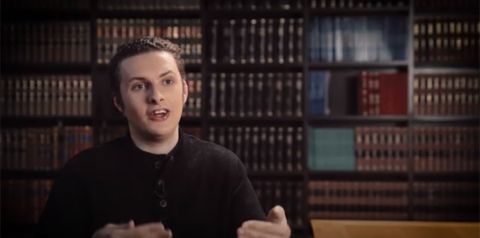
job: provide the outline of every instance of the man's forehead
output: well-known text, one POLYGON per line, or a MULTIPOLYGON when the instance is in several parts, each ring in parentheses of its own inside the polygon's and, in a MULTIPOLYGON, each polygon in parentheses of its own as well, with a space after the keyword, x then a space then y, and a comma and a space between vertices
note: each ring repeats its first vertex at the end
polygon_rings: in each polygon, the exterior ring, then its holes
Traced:
POLYGON ((156 51, 139 54, 125 59, 119 64, 120 75, 124 76, 128 78, 133 77, 139 77, 144 74, 158 74, 158 75, 166 73, 168 71, 175 73, 179 72, 176 62, 171 53, 156 51))

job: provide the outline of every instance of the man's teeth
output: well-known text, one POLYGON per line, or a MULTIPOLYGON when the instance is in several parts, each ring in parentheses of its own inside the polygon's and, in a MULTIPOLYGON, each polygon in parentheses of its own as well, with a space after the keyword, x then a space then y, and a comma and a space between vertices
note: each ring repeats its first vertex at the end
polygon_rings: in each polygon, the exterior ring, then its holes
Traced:
POLYGON ((166 115, 168 111, 165 109, 158 109, 160 110, 155 110, 153 111, 153 115, 157 116, 158 115, 162 116, 166 115))

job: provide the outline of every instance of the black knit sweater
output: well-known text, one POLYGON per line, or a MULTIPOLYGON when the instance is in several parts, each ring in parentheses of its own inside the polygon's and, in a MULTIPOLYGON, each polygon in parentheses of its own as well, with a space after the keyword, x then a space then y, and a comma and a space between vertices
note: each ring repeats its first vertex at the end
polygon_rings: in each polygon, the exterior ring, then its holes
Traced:
POLYGON ((145 152, 137 148, 129 136, 124 137, 82 152, 69 161, 63 169, 52 190, 38 226, 39 237, 91 237, 94 231, 109 223, 125 223, 132 219, 137 224, 160 221, 173 231, 174 238, 191 237, 236 237, 236 230, 243 221, 251 219, 266 219, 243 166, 237 156, 230 151, 222 147, 186 134, 180 133, 179 141, 173 150, 167 155, 156 155, 145 152))

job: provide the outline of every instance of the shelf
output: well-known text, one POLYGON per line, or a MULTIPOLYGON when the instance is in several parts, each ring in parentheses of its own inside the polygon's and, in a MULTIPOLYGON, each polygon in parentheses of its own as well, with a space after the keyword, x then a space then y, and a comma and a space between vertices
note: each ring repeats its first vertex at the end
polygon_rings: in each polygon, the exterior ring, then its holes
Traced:
POLYGON ((191 126, 200 127, 201 125, 201 118, 199 117, 185 117, 183 115, 180 121, 180 125, 183 126, 191 126))
POLYGON ((247 71, 258 72, 263 72, 263 73, 271 71, 280 72, 289 72, 294 71, 301 72, 303 68, 302 64, 295 63, 291 64, 274 64, 276 63, 268 64, 229 64, 221 63, 219 64, 208 64, 207 69, 211 71, 222 71, 243 72, 247 71))
POLYGON ((90 63, 2 63, 2 73, 27 74, 25 73, 34 74, 38 73, 43 74, 91 74, 91 70, 92 68, 90 63))
POLYGON ((89 21, 91 16, 91 12, 87 9, 83 10, 75 9, 70 9, 48 10, 16 9, 7 11, 2 10, 2 21, 18 21, 35 22, 44 20, 47 21, 54 21, 63 20, 67 21, 74 20, 78 20, 89 21))
POLYGON ((444 68, 451 69, 453 68, 459 70, 469 70, 467 69, 473 70, 477 70, 478 72, 478 62, 463 62, 456 61, 452 62, 415 62, 414 65, 415 69, 442 69, 444 68))
POLYGON ((387 15, 398 14, 407 15, 409 12, 409 7, 381 7, 375 8, 347 8, 325 9, 315 9, 309 10, 309 13, 314 16, 319 16, 319 17, 335 15, 387 15))
MULTIPOLYGON (((440 19, 453 19, 457 20, 460 19, 479 19, 478 11, 477 7, 477 12, 473 11, 464 11, 460 12, 452 11, 452 9, 439 10, 433 11, 424 11, 420 10, 420 11, 414 13, 414 20, 419 20, 440 19)), ((470 10, 472 9, 467 9, 470 10)))
POLYGON ((408 181, 408 172, 390 172, 384 171, 386 172, 374 171, 309 171, 310 180, 344 180, 367 181, 376 181, 380 180, 385 181, 385 180, 392 181, 392 180, 397 181, 408 181))
POLYGON ((309 70, 324 69, 346 69, 350 68, 367 69, 383 69, 398 68, 402 68, 406 69, 408 66, 408 62, 406 61, 393 61, 389 62, 313 62, 308 65, 309 70))
POLYGON ((299 171, 248 171, 248 177, 251 179, 272 179, 270 178, 277 179, 303 179, 304 173, 305 172, 299 171))
MULTIPOLYGON (((127 125, 127 121, 126 118, 122 117, 111 117, 113 118, 104 119, 100 121, 100 124, 103 125, 127 125)), ((182 117, 180 121, 180 125, 183 126, 201 126, 201 118, 199 117, 182 117)))
POLYGON ((445 67, 425 67, 423 68, 415 68, 414 70, 414 74, 464 74, 478 74, 480 73, 480 69, 476 68, 465 68, 445 67))
POLYGON ((12 127, 19 126, 54 126, 59 124, 68 125, 92 125, 94 120, 92 117, 88 116, 55 116, 57 117, 49 116, 42 117, 38 116, 7 116, 1 118, 1 125, 4 126, 14 126, 12 127))
POLYGON ((1 178, 2 180, 7 179, 25 179, 29 180, 40 179, 54 179, 59 176, 59 171, 55 171, 49 170, 51 171, 30 170, 6 170, 2 169, 1 172, 1 178))
POLYGON ((264 10, 233 10, 224 9, 220 10, 209 10, 207 13, 210 18, 223 18, 234 19, 238 18, 242 19, 249 18, 299 18, 303 16, 303 10, 284 10, 280 9, 264 10))
POLYGON ((304 120, 300 117, 288 117, 282 116, 280 117, 226 117, 222 118, 214 117, 216 118, 210 117, 208 119, 209 123, 213 124, 213 125, 217 124, 224 125, 226 124, 231 125, 253 125, 257 126, 266 125, 296 125, 301 126, 304 120))
POLYGON ((328 116, 312 117, 308 119, 308 123, 312 125, 337 124, 349 124, 353 125, 360 124, 407 124, 409 119, 408 120, 408 116, 361 116, 355 115, 357 116, 328 116))
POLYGON ((480 117, 472 116, 419 116, 415 115, 417 116, 413 116, 412 122, 425 123, 429 123, 433 122, 436 123, 479 123, 480 121, 480 117))
MULTIPOLYGON (((185 68, 186 72, 200 72, 202 67, 201 66, 203 65, 199 64, 185 64, 185 68)), ((105 73, 108 69, 108 64, 95 64, 95 68, 100 71, 105 71, 105 73)))
POLYGON ((156 19, 177 18, 201 18, 201 10, 98 10, 98 11, 95 17, 98 18, 152 18, 156 19))
POLYGON ((432 182, 443 181, 478 181, 480 178, 480 173, 478 172, 421 172, 423 173, 418 172, 413 174, 414 180, 416 182, 423 182, 428 181, 432 182))
MULTIPOLYGON (((386 204, 382 204, 380 198, 378 200, 379 203, 368 205, 364 204, 313 204, 308 206, 313 209, 319 211, 317 210, 343 211, 341 210, 352 212, 372 211, 376 211, 380 210, 383 212, 389 211, 396 212, 403 212, 407 213, 406 209, 409 205, 402 205, 404 204, 397 205, 395 206, 386 204)), ((400 196, 398 199, 401 200, 400 196)))

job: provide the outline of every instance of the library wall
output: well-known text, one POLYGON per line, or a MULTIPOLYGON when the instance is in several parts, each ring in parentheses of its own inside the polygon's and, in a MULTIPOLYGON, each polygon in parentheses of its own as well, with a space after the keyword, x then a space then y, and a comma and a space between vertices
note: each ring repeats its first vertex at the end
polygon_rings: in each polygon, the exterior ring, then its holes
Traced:
POLYGON ((123 135, 127 132, 126 121, 113 106, 107 76, 107 64, 119 45, 138 36, 161 36, 180 45, 186 64, 189 95, 180 125, 185 132, 222 145, 236 153, 244 164, 260 201, 266 211, 276 203, 285 208, 294 237, 311 237, 310 219, 479 221, 480 95, 479 58, 480 22, 478 1, 472 0, 284 0, 280 1, 234 0, 115 0, 65 1, 3 0, 1 4, 1 68, 0 91, 1 203, 2 237, 30 237, 54 181, 63 165, 79 151, 123 135))

